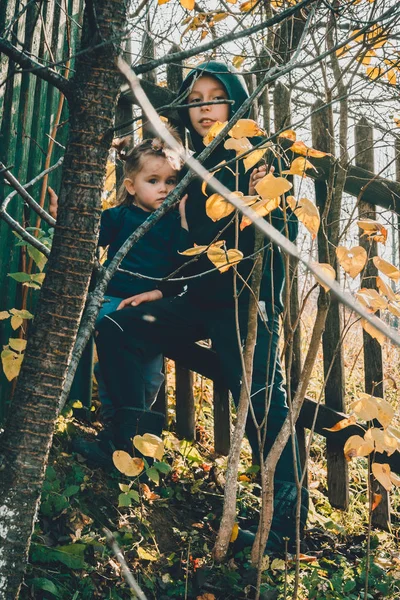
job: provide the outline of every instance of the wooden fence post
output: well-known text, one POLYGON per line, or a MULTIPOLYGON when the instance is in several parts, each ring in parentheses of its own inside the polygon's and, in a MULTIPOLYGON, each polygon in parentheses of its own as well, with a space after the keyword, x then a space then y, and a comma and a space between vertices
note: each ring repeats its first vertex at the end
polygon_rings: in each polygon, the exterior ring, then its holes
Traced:
MULTIPOLYGON (((382 350, 378 341, 363 330, 365 392, 378 397, 383 397, 383 367, 382 350)), ((361 118, 355 128, 355 162, 357 166, 367 169, 374 169, 373 130, 367 119, 361 118)), ((372 513, 372 525, 388 530, 390 521, 390 504, 389 493, 370 475, 375 490, 382 495, 382 501, 372 513)), ((359 243, 367 251, 369 259, 365 268, 361 283, 361 287, 376 289, 376 278, 378 272, 372 261, 373 257, 378 255, 377 243, 368 241, 365 236, 360 235, 359 243)), ((376 211, 374 206, 364 201, 361 194, 358 200, 358 213, 360 219, 376 219, 376 211)))
MULTIPOLYGON (((322 340, 325 387, 325 405, 340 412, 345 412, 345 379, 343 357, 343 350, 341 341, 342 325, 342 315, 338 301, 332 295, 322 340)), ((316 202, 321 214, 321 224, 318 234, 318 253, 319 261, 323 263, 329 263, 337 268, 336 262, 335 249, 338 243, 340 218, 341 200, 329 191, 325 181, 319 181, 315 183, 316 202)), ((347 509, 349 500, 348 468, 342 447, 328 439, 326 444, 328 480, 328 497, 332 506, 343 509, 347 509)), ((332 152, 332 116, 329 108, 323 108, 324 104, 323 100, 317 100, 313 106, 312 123, 312 139, 313 147, 326 152, 332 152)))
POLYGON ((176 430, 178 435, 187 439, 192 440, 195 438, 195 412, 193 390, 193 373, 189 370, 183 367, 181 367, 175 361, 176 389, 176 430))

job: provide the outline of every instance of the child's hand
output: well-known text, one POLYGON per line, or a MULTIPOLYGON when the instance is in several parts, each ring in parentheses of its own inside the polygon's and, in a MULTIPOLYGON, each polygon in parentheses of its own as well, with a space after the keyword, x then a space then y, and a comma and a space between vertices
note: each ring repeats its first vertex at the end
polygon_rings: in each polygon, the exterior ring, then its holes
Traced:
POLYGON ((153 290, 139 294, 133 296, 123 300, 116 309, 120 310, 127 307, 133 306, 137 306, 143 303, 157 300, 163 298, 163 295, 161 291, 157 289, 158 290, 153 290))
POLYGON ((181 200, 179 204, 179 210, 181 221, 181 227, 188 231, 189 229, 188 224, 186 218, 186 212, 185 210, 186 206, 186 202, 188 198, 188 194, 185 194, 181 200))
MULTIPOLYGON (((266 165, 263 165, 259 167, 254 169, 251 174, 249 184, 249 195, 254 195, 257 193, 255 189, 256 184, 267 174, 267 169, 266 165)), ((269 173, 273 173, 275 169, 272 165, 269 170, 269 173)))
POLYGON ((58 205, 58 197, 54 190, 49 186, 48 186, 47 190, 48 192, 50 204, 49 202, 49 212, 52 217, 56 220, 57 219, 58 205))

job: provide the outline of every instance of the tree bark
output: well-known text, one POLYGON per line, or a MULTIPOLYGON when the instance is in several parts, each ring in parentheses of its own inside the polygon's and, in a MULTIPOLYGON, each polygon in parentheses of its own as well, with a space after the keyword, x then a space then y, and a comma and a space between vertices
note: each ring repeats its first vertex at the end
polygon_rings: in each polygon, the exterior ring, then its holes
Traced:
POLYGON ((69 96, 70 120, 69 141, 65 156, 59 203, 58 220, 45 281, 42 288, 32 332, 29 339, 12 407, 1 442, 0 499, 0 598, 8 600, 18 598, 27 559, 32 531, 39 506, 41 490, 61 394, 78 329, 95 258, 101 210, 101 196, 109 147, 111 141, 115 107, 122 79, 114 64, 120 47, 114 43, 103 43, 108 39, 115 38, 115 31, 123 32, 126 18, 124 1, 97 0, 95 12, 91 2, 86 5, 82 32, 81 49, 88 50, 78 56, 75 66, 75 75, 69 96), (91 46, 101 41, 103 45, 91 52, 91 46))

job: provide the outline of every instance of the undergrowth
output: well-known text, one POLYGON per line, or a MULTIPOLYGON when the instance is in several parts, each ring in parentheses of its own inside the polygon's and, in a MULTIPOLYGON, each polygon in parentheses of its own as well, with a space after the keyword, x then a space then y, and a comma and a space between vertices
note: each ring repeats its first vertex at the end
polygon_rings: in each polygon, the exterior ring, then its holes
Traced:
MULTIPOLYGON (((173 431, 166 433, 166 464, 157 487, 154 482, 132 486, 131 506, 117 506, 122 486, 132 481, 115 470, 109 473, 91 468, 81 457, 70 452, 70 443, 73 436, 93 437, 98 427, 84 419, 74 417, 71 406, 60 417, 43 490, 40 513, 31 548, 29 568, 21 595, 22 599, 88 600, 94 598, 124 600, 134 597, 122 575, 119 563, 106 543, 104 528, 111 530, 124 553, 129 566, 148 599, 161 600, 174 599, 237 600, 254 598, 256 575, 250 564, 249 551, 235 553, 232 544, 227 561, 221 565, 213 563, 211 553, 219 524, 223 504, 225 458, 213 453, 211 383, 197 377, 195 389, 197 413, 197 441, 178 440, 173 431)), ((361 460, 350 463, 351 498, 348 512, 332 509, 328 502, 323 438, 315 435, 308 470, 311 498, 309 518, 303 553, 300 557, 301 581, 299 600, 364 600, 366 559, 367 507, 366 463, 361 460)), ((371 541, 372 552, 369 573, 368 599, 400 599, 400 554, 397 549, 395 530, 398 525, 400 500, 398 492, 392 496, 393 533, 373 531, 371 541)), ((294 576, 294 555, 264 557, 261 598, 272 600, 290 599, 294 576)), ((259 505, 259 490, 256 468, 252 466, 249 448, 245 443, 239 479, 238 514, 243 524, 256 516, 259 505)), ((168 389, 170 398, 169 419, 174 419, 173 386, 168 389)))

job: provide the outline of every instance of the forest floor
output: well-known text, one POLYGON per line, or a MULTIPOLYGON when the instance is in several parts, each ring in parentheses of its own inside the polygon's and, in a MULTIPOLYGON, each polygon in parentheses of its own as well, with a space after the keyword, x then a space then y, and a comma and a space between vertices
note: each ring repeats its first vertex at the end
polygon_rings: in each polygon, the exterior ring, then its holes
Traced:
MULTIPOLYGON (((72 436, 93 437, 99 429, 95 411, 91 420, 81 418, 84 411, 67 408, 59 420, 45 481, 40 512, 30 553, 30 563, 21 595, 22 600, 35 599, 89 600, 93 598, 123 600, 135 597, 123 577, 119 563, 106 541, 104 527, 110 530, 124 553, 128 564, 148 600, 186 599, 209 600, 237 600, 255 598, 256 571, 250 566, 249 549, 235 554, 231 544, 226 563, 218 565, 213 562, 211 553, 218 529, 223 503, 225 457, 216 457, 213 450, 211 383, 199 377, 196 381, 196 442, 181 441, 173 434, 174 406, 173 386, 169 386, 171 431, 165 434, 165 453, 159 481, 140 486, 120 473, 115 469, 108 472, 90 467, 82 457, 70 451, 72 436)), ((323 439, 315 435, 307 474, 311 499, 304 547, 300 556, 300 586, 297 599, 328 600, 400 599, 400 552, 398 545, 400 514, 400 495, 397 489, 392 496, 392 533, 371 530, 369 559, 367 552, 368 524, 366 458, 350 462, 351 505, 347 512, 332 509, 327 499, 326 468, 323 439)), ((296 557, 287 552, 283 555, 264 557, 261 599, 276 600, 292 599, 296 557)), ((238 513, 243 525, 255 516, 259 507, 260 490, 248 447, 245 442, 239 477, 238 513)), ((173 373, 170 365, 169 383, 173 373)))

